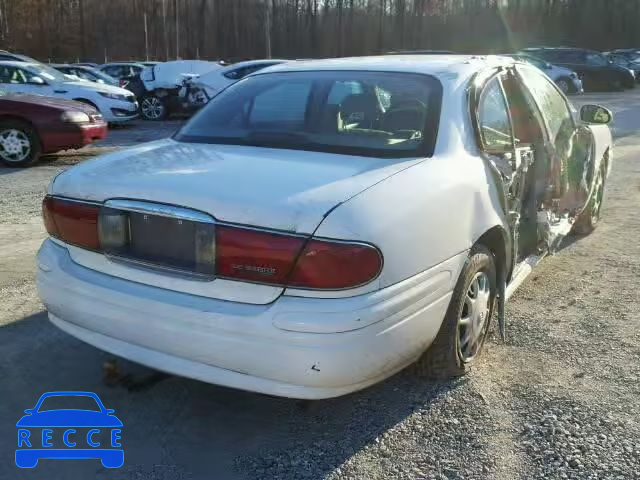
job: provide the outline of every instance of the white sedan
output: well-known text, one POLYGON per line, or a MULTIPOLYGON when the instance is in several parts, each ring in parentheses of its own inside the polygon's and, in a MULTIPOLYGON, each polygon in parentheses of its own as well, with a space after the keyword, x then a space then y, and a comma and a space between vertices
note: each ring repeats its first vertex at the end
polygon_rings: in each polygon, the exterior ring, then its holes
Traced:
POLYGON ((596 226, 612 157, 609 110, 588 104, 576 120, 562 92, 536 68, 501 57, 435 56, 377 57, 288 63, 251 75, 215 97, 172 138, 146 144, 80 164, 53 179, 43 204, 44 221, 49 235, 38 255, 38 290, 54 325, 94 346, 151 367, 211 383, 287 397, 317 399, 345 394, 374 384, 416 361, 430 376, 461 376, 481 352, 495 305, 502 328, 505 301, 538 261, 572 231, 589 232, 596 226))
POLYGON ((115 86, 84 81, 67 76, 52 67, 37 63, 16 62, 10 61, 0 61, 0 87, 8 92, 31 94, 75 100, 92 106, 98 110, 106 121, 110 123, 120 123, 132 120, 138 116, 138 105, 134 95, 130 91, 115 86))

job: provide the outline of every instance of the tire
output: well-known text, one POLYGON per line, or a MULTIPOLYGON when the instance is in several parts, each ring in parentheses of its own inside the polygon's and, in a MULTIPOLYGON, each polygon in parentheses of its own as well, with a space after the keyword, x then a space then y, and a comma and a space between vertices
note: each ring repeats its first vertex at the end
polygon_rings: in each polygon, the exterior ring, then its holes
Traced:
MULTIPOLYGON (((434 341, 429 348, 418 361, 416 365, 418 373, 433 378, 446 378, 462 376, 466 373, 482 351, 493 312, 497 290, 496 281, 496 268, 493 254, 484 245, 476 245, 471 250, 456 284, 448 309, 440 329, 434 341), (469 304, 472 282, 479 278, 484 278, 489 292, 475 298, 480 302, 478 306, 482 305, 485 298, 487 303, 486 308, 481 313, 479 308, 477 318, 484 317, 481 322, 475 323, 477 335, 473 351, 467 351, 472 355, 465 355, 465 344, 461 341, 468 333, 468 329, 475 321, 469 304), (463 324, 463 317, 467 317, 472 320, 466 328, 463 324)), ((467 350, 472 346, 467 343, 467 350)))
POLYGON ((157 121, 166 119, 168 112, 167 106, 163 99, 152 94, 148 94, 143 97, 140 103, 140 114, 144 120, 157 121))
POLYGON ((556 82, 556 84, 561 91, 566 95, 572 92, 572 82, 569 78, 565 77, 560 77, 556 82))
POLYGON ((41 154, 41 146, 39 137, 36 131, 27 123, 16 120, 8 120, 4 121, 0 121, 0 162, 9 167, 16 167, 23 168, 32 165, 38 161, 41 154))
POLYGON ((573 227, 573 232, 579 235, 587 235, 593 232, 599 223, 605 188, 607 168, 605 162, 603 161, 598 172, 595 182, 596 184, 596 190, 583 211, 576 220, 573 227))

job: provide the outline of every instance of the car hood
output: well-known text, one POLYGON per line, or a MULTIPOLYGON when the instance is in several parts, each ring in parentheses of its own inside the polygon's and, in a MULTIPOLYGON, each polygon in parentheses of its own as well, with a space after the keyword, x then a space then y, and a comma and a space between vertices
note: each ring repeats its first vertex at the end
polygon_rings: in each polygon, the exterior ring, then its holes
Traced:
POLYGON ((329 210, 378 182, 420 161, 420 158, 392 160, 303 151, 229 145, 216 145, 178 142, 170 139, 140 145, 128 150, 106 155, 79 165, 58 176, 50 188, 50 194, 100 202, 115 198, 138 199, 182 206, 206 212, 220 221, 259 226, 300 233, 312 234, 329 210))
POLYGON ((56 97, 49 97, 40 95, 20 94, 13 94, 0 97, 0 101, 4 100, 26 104, 31 104, 41 106, 46 106, 59 109, 60 110, 78 110, 90 114, 95 113, 95 109, 89 105, 74 101, 56 97))
POLYGON ((124 425, 116 416, 96 411, 78 410, 52 410, 50 411, 38 412, 24 416, 17 422, 16 426, 21 427, 118 427, 124 425))
POLYGON ((63 82, 63 85, 68 86, 79 87, 85 89, 96 91, 96 92, 111 93, 129 96, 131 92, 123 88, 116 86, 88 81, 82 80, 72 81, 63 82))

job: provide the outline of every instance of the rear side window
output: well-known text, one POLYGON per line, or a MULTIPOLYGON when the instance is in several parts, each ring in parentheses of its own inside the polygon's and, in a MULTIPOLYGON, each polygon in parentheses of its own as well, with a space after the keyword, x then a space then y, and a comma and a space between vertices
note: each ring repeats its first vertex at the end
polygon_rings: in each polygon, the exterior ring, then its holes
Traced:
POLYGON ((329 152, 380 157, 402 157, 431 156, 437 133, 442 95, 442 86, 436 78, 428 75, 405 73, 351 71, 316 71, 312 72, 277 72, 252 76, 238 82, 217 96, 179 131, 175 138, 180 141, 248 145, 329 152))

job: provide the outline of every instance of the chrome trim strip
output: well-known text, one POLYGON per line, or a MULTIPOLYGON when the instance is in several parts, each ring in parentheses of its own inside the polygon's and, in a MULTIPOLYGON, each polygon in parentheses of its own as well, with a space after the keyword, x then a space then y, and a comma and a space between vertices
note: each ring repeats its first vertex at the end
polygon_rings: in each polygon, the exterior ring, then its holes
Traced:
POLYGON ((209 275, 193 271, 170 267, 154 263, 117 255, 102 253, 106 258, 114 262, 136 267, 142 270, 150 270, 164 273, 191 280, 195 280, 205 282, 210 282, 216 279, 216 275, 209 275))
POLYGON ((216 224, 214 217, 204 213, 186 208, 163 204, 133 200, 109 200, 104 203, 105 207, 145 214, 181 219, 195 222, 216 224))

